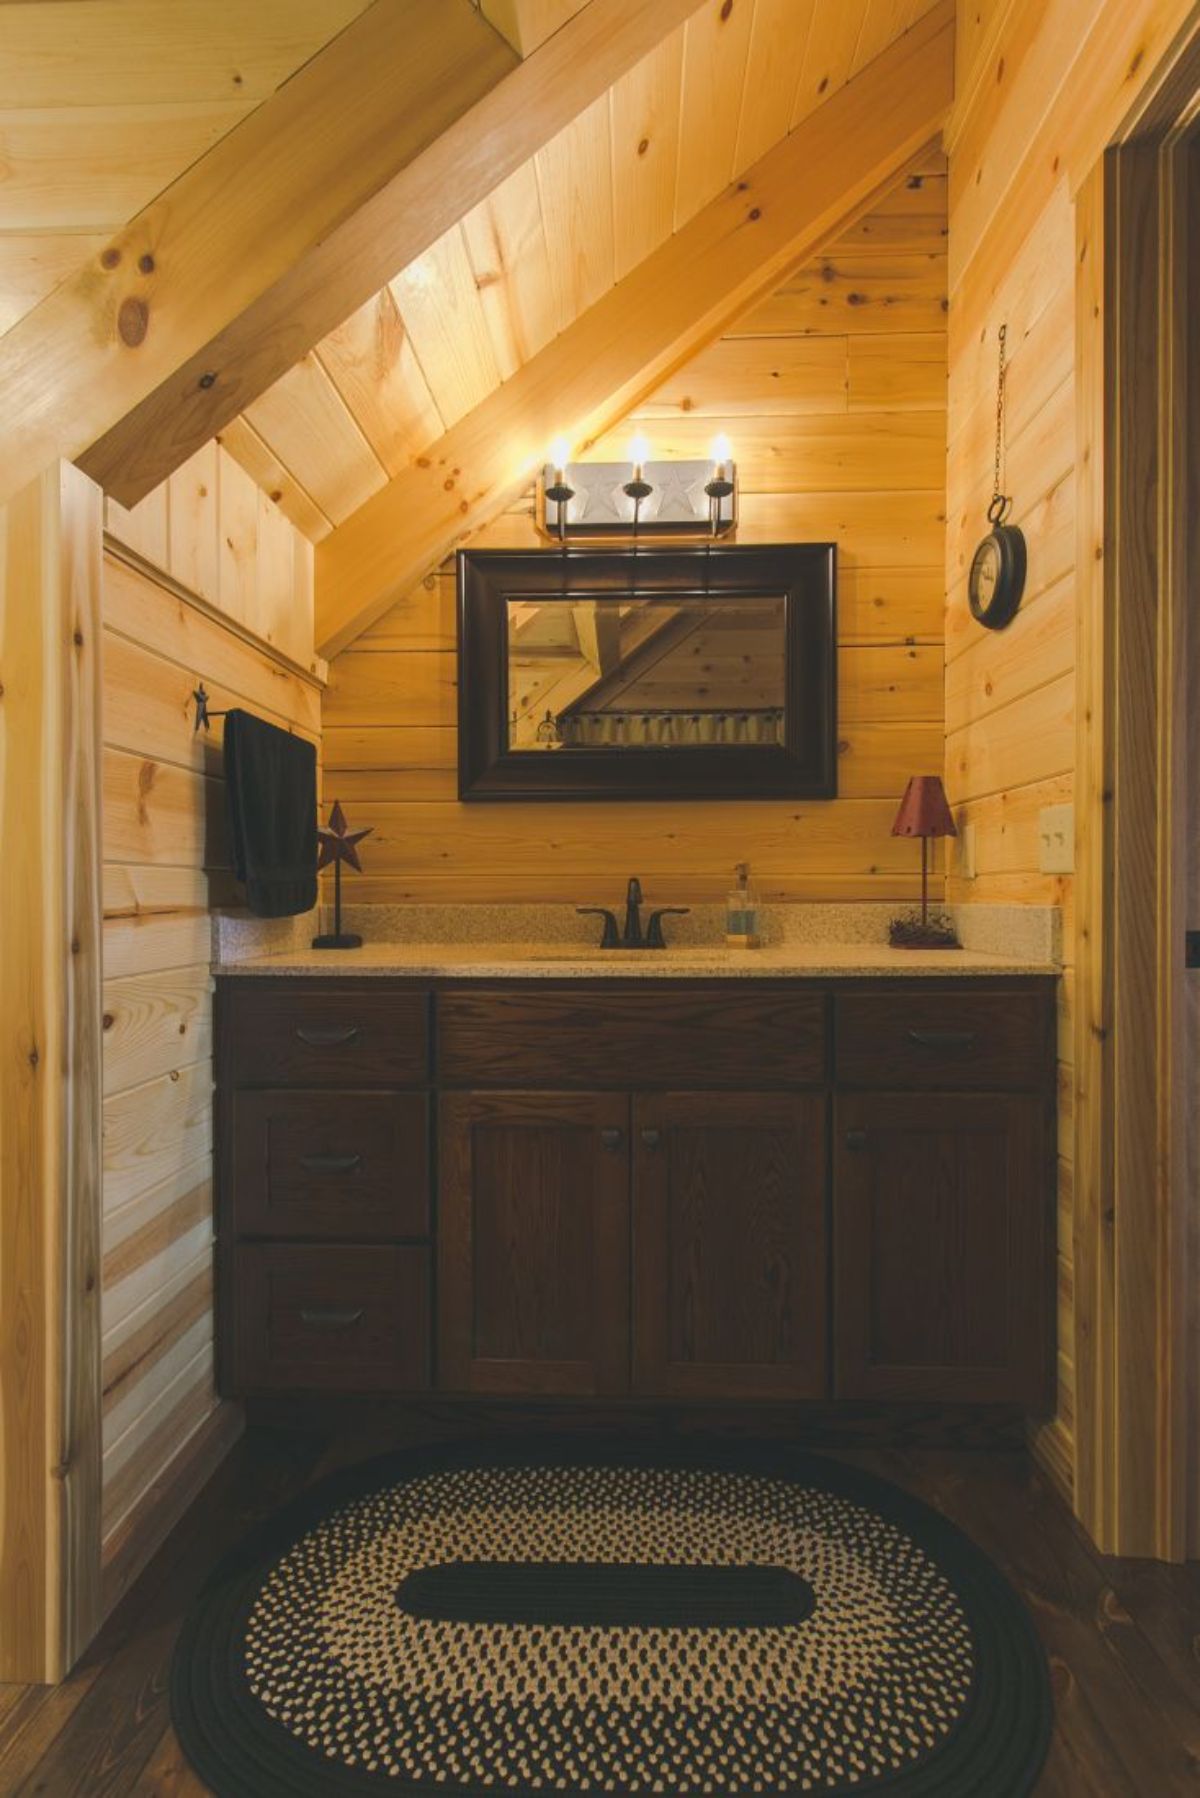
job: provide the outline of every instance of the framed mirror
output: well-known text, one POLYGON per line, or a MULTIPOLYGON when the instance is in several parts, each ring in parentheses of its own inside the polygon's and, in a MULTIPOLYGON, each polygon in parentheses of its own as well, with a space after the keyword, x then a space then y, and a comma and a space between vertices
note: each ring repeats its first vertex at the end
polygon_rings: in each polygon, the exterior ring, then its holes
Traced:
POLYGON ((459 645, 459 795, 464 800, 836 797, 836 550, 832 544, 684 547, 574 547, 538 551, 462 550, 458 557, 459 645))

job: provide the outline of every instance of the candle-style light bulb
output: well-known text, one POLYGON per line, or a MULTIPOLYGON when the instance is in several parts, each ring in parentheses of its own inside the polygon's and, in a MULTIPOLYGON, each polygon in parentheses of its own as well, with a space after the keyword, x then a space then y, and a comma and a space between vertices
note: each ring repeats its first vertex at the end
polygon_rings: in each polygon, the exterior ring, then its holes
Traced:
POLYGON ((717 467, 717 479, 726 479, 727 466, 732 458, 732 446, 727 433, 722 432, 717 434, 713 441, 711 450, 712 458, 717 467))
POLYGON ((635 481, 640 481, 643 477, 643 467, 649 456, 649 444, 647 439, 642 433, 637 433, 631 440, 629 446, 629 458, 633 465, 633 477, 635 481))
POLYGON ((562 484, 564 476, 564 471, 569 461, 570 453, 570 445, 567 439, 560 435, 553 440, 550 450, 550 458, 555 471, 555 484, 562 484))

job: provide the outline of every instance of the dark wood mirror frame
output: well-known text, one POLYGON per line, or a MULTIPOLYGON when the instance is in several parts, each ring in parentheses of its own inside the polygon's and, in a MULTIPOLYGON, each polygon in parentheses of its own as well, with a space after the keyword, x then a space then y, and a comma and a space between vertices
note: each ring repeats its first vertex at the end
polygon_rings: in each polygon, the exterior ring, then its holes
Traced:
POLYGON ((836 547, 830 543, 757 546, 581 547, 541 550, 460 550, 458 554, 459 798, 466 801, 581 799, 732 799, 798 797, 833 799, 837 792, 836 685, 836 547), (756 601, 779 595, 785 600, 785 732, 782 744, 724 744, 640 750, 585 746, 556 753, 509 748, 507 603, 516 598, 573 601, 626 595, 756 601))

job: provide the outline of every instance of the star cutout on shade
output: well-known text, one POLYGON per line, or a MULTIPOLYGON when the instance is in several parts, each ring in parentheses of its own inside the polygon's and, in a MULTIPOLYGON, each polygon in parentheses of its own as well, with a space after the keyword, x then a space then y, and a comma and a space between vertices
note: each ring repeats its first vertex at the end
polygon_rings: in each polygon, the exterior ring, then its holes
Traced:
POLYGON ((320 826, 318 830, 319 853, 317 867, 318 872, 328 866, 344 861, 358 871, 362 870, 357 848, 358 843, 373 832, 370 827, 356 832, 348 832, 344 813, 339 802, 335 801, 331 811, 328 827, 320 826))

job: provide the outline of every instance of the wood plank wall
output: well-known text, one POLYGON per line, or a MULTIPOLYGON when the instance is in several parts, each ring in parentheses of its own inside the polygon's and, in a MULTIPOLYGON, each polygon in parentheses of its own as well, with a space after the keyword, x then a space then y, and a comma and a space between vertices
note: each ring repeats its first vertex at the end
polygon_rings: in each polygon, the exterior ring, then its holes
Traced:
POLYGON ((56 462, 0 510, 0 842, 0 905, 5 952, 0 960, 0 1682, 58 1681, 74 1663, 100 1622, 98 1537, 100 1492, 99 1311, 97 1285, 101 1108, 100 1073, 99 711, 100 707, 101 493, 76 467, 56 462))
POLYGON ((213 1389, 212 1208, 211 908, 237 902, 225 852, 221 718, 208 736, 194 734, 192 690, 203 679, 214 708, 240 705, 319 742, 319 687, 301 671, 312 661, 312 548, 227 455, 213 444, 130 514, 109 503, 108 530, 140 558, 136 566, 112 548, 105 557, 103 594, 104 1112, 102 1306, 103 1526, 106 1599, 111 1603, 142 1564, 240 1424, 236 1407, 218 1405, 213 1389))
MULTIPOLYGON (((325 790, 374 829, 352 897, 362 903, 426 900, 610 900, 622 876, 638 871, 654 898, 701 901, 723 896, 734 862, 749 857, 767 898, 899 900, 920 891, 912 848, 889 834, 906 776, 943 767, 942 559, 944 538, 946 191, 945 161, 936 155, 837 244, 686 368, 592 455, 621 457, 634 426, 650 437, 653 455, 702 454, 719 429, 732 438, 742 478, 741 541, 834 538, 840 547, 840 798, 832 804, 788 803, 461 807, 455 799, 455 631, 452 565, 432 576, 332 663, 324 710, 325 790)), ((535 542, 529 504, 479 533, 476 543, 519 545, 535 542)))
POLYGON ((1076 1474, 1075 1359, 1088 1343, 1088 1318, 1075 1314, 1075 1010, 1077 945, 1090 920, 1076 913, 1074 878, 1039 873, 1039 811, 1076 798, 1076 663, 1079 620, 1076 608, 1076 192, 1188 10, 1179 0, 1136 0, 1117 8, 1098 0, 961 0, 958 8, 956 106, 949 128, 949 367, 946 566, 946 753, 948 789, 960 823, 974 823, 977 879, 966 881, 952 852, 947 891, 953 901, 1056 903, 1063 908, 1064 975, 1059 1030, 1059 1413, 1036 1443, 1045 1465, 1066 1492, 1072 1493, 1076 1474), (999 325, 1007 324, 1007 429, 1002 485, 1028 543, 1029 571, 1021 613, 1004 633, 985 633, 969 618, 965 578, 992 490, 999 325))

